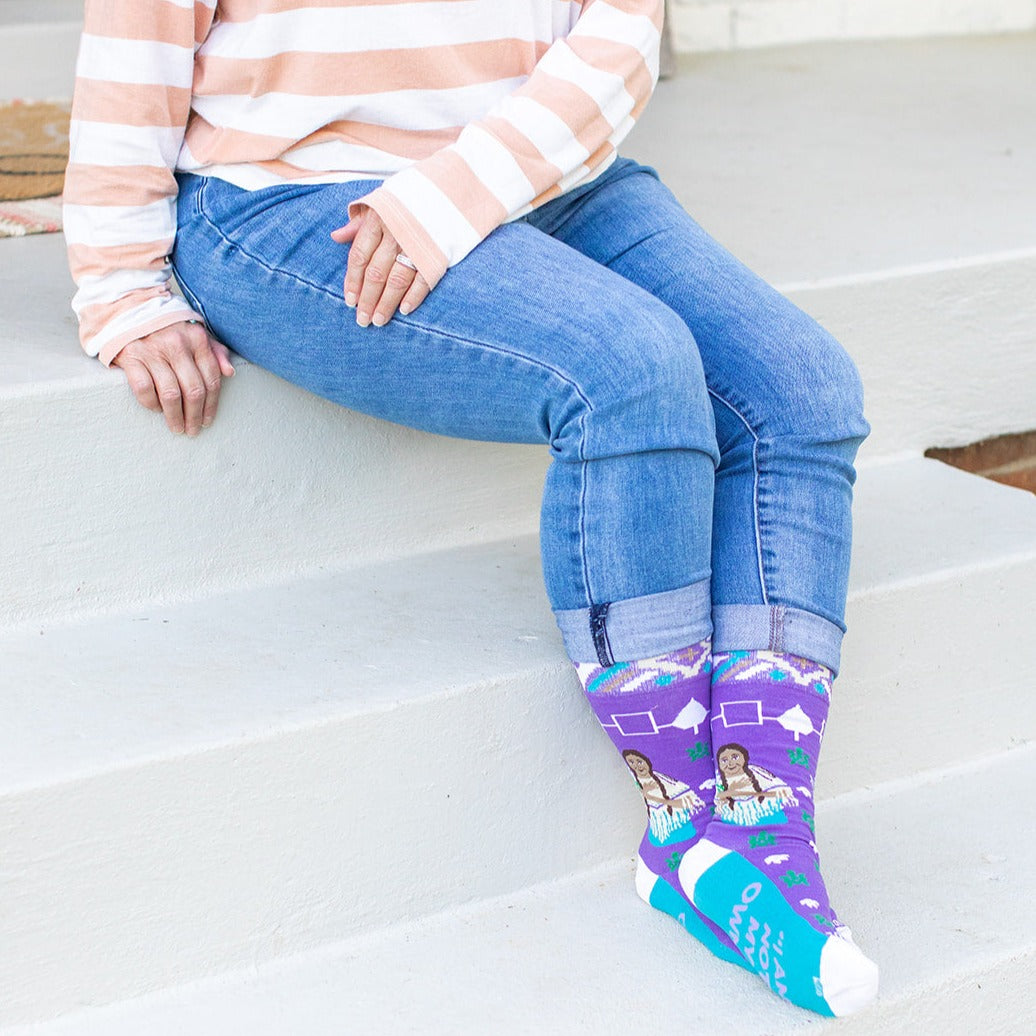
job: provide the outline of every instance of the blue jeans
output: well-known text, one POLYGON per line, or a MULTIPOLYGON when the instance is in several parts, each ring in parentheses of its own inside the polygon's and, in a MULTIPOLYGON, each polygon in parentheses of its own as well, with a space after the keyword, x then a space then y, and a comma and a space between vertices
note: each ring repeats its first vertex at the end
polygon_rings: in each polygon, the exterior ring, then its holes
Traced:
POLYGON ((655 656, 713 635, 716 650, 781 649, 838 668, 851 540, 851 499, 855 454, 867 431, 859 379, 851 360, 829 334, 720 247, 687 215, 651 169, 620 159, 597 180, 496 231, 447 274, 417 311, 362 330, 341 297, 346 253, 328 234, 343 222, 349 202, 372 190, 372 181, 280 186, 249 192, 210 178, 181 175, 174 268, 181 287, 217 338, 254 363, 345 407, 430 432, 471 439, 546 444, 551 454, 541 513, 541 547, 547 592, 572 660, 605 663, 655 656))

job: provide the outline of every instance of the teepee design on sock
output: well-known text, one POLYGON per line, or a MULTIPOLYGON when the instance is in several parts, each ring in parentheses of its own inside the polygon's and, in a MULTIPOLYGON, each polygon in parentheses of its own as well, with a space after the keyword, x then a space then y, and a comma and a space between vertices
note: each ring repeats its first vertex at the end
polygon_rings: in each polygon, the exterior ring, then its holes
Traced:
POLYGON ((715 812, 702 837, 683 855, 679 875, 682 886, 699 911, 724 931, 745 961, 781 997, 825 1015, 845 1015, 867 1005, 877 993, 878 968, 853 944, 849 930, 839 922, 829 902, 814 839, 814 783, 817 759, 827 719, 832 677, 830 670, 809 660, 781 653, 746 651, 715 655, 712 675, 711 730, 716 771, 715 812))
POLYGON ((743 960, 716 926, 701 916, 683 892, 678 873, 685 851, 697 841, 711 818, 714 778, 709 734, 710 642, 706 640, 675 652, 640 661, 617 663, 607 667, 586 663, 575 666, 595 716, 620 752, 644 800, 647 824, 638 852, 636 886, 641 899, 676 918, 687 930, 722 958, 743 965, 743 960))

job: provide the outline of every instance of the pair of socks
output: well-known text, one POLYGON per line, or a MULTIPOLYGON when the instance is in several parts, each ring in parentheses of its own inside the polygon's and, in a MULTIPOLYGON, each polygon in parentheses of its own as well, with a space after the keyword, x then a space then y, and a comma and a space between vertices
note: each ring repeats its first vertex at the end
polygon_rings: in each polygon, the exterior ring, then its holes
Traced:
POLYGON ((750 650, 712 655, 709 640, 655 658, 604 667, 579 663, 576 668, 595 715, 621 754, 643 798, 648 818, 638 853, 636 887, 642 899, 675 918, 718 957, 756 972, 778 996, 824 1015, 847 1015, 868 1004, 877 993, 878 968, 856 947, 830 905, 814 840, 813 799, 817 759, 828 713, 832 675, 826 667, 786 654, 750 650))

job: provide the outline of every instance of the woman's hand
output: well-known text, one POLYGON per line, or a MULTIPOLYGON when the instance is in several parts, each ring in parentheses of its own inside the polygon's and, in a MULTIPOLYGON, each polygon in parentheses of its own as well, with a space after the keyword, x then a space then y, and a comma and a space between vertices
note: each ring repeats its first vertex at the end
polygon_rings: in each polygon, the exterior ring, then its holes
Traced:
POLYGON ((112 365, 122 369, 137 400, 147 409, 162 412, 170 431, 195 437, 202 428, 210 426, 216 414, 222 378, 234 375, 228 348, 210 337, 203 324, 184 321, 166 327, 127 344, 112 361, 112 365))
POLYGON ((346 304, 357 309, 357 322, 362 328, 369 325, 384 326, 397 311, 406 316, 422 303, 430 291, 429 285, 415 269, 396 260, 402 253, 400 246, 379 215, 368 207, 364 207, 357 216, 344 226, 332 232, 331 238, 339 244, 351 243, 344 282, 344 293, 346 304))

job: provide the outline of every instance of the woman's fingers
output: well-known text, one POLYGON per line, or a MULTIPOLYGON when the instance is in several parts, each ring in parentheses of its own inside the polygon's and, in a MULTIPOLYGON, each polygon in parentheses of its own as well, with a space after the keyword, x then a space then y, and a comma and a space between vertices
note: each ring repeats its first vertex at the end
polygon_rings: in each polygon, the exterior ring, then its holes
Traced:
POLYGON ((185 429, 182 394, 178 378, 171 367, 163 360, 156 359, 149 364, 149 370, 154 383, 160 405, 168 427, 174 434, 182 434, 185 429))
POLYGON ((195 436, 200 432, 204 416, 207 394, 206 383, 192 357, 189 362, 183 362, 175 371, 179 384, 185 433, 189 436, 195 436))
POLYGON ((230 351, 225 345, 210 338, 210 346, 219 366, 221 374, 225 377, 232 377, 235 373, 235 369, 232 364, 230 357, 230 351))
MULTIPOLYGON (((369 326, 386 290, 387 284, 394 267, 399 266, 394 261, 400 250, 391 234, 383 233, 377 247, 366 262, 361 286, 356 303, 357 315, 357 323, 362 327, 369 326)), ((362 231, 353 246, 353 250, 360 243, 363 233, 362 231)), ((401 268, 400 273, 409 275, 413 272, 406 268, 401 268)), ((394 303, 384 322, 390 318, 395 309, 394 303)), ((400 299, 410 280, 399 293, 400 299)))
POLYGON ((429 285, 421 275, 417 273, 399 305, 399 312, 404 315, 411 313, 423 302, 430 292, 429 285))
POLYGON ((222 378, 232 376, 234 372, 228 349, 211 338, 201 323, 181 322, 160 330, 128 344, 116 357, 112 364, 123 369, 135 397, 146 408, 162 412, 171 431, 194 436, 213 422, 218 407, 222 378))
MULTIPOLYGON (((370 263, 381 243, 385 233, 379 218, 370 218, 369 210, 356 219, 360 224, 349 249, 344 287, 346 305, 357 307, 364 287, 370 263)), ((367 314, 373 313, 373 305, 367 314)))
POLYGON ((410 264, 396 261, 401 252, 399 244, 375 211, 365 207, 347 224, 331 232, 332 239, 341 244, 350 244, 343 290, 346 304, 357 309, 356 321, 362 328, 369 325, 382 326, 389 322, 397 310, 405 315, 417 308, 431 291, 428 283, 410 264))
POLYGON ((221 377, 209 344, 209 336, 202 324, 185 324, 180 329, 180 336, 171 349, 168 359, 178 383, 183 425, 182 430, 189 436, 196 436, 203 426, 207 411, 212 418, 218 399, 221 377))
POLYGON ((124 372, 132 392, 139 403, 149 410, 160 412, 162 408, 159 401, 154 381, 147 366, 139 360, 120 354, 117 364, 124 372))
POLYGON ((210 427, 215 417, 218 404, 222 379, 222 374, 219 363, 207 339, 204 343, 196 349, 194 356, 195 362, 205 389, 201 417, 201 427, 210 427))
POLYGON ((363 216, 359 217, 340 227, 331 232, 331 238, 338 243, 345 244, 353 240, 358 232, 362 223, 363 216))
POLYGON ((383 326, 392 318, 404 297, 408 294, 418 275, 415 269, 397 261, 394 256, 380 299, 377 303, 373 314, 372 321, 376 326, 383 326))

